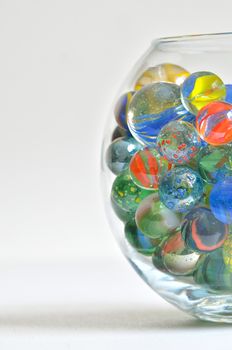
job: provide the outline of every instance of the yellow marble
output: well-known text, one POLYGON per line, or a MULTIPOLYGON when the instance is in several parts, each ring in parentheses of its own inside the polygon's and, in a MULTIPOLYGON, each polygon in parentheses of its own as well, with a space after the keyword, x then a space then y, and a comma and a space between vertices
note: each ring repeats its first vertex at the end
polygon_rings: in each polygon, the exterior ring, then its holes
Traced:
POLYGON ((152 67, 148 68, 147 70, 143 72, 141 76, 138 79, 135 84, 135 90, 140 90, 143 86, 157 82, 169 82, 174 83, 180 86, 183 82, 190 74, 188 71, 183 68, 179 66, 174 64, 165 63, 152 67))
POLYGON ((224 100, 226 95, 226 88, 223 82, 216 74, 210 72, 206 72, 197 72, 190 75, 184 82, 181 88, 181 94, 182 102, 187 110, 192 113, 196 115, 199 110, 211 102, 224 100))

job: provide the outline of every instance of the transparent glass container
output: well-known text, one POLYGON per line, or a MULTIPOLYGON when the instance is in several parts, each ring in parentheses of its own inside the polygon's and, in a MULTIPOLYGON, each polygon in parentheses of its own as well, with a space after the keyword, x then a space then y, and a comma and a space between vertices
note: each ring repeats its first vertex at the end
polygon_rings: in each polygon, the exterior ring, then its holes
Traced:
MULTIPOLYGON (((120 220, 113 207, 111 196, 112 186, 116 176, 109 168, 106 159, 108 150, 113 138, 117 137, 115 129, 117 126, 114 115, 115 111, 115 106, 120 96, 126 92, 135 90, 135 83, 144 71, 151 67, 166 63, 170 63, 183 67, 191 73, 193 72, 206 71, 213 72, 219 76, 225 84, 232 84, 232 33, 185 36, 177 37, 163 38, 153 41, 146 53, 142 56, 129 73, 114 101, 106 123, 102 148, 102 162, 101 166, 102 170, 101 178, 104 200, 108 219, 113 233, 120 246, 123 253, 135 270, 150 287, 167 301, 190 314, 201 319, 219 322, 232 322, 232 281, 226 289, 220 288, 213 289, 206 283, 197 283, 193 276, 188 274, 182 275, 168 273, 156 267, 153 262, 151 254, 145 254, 137 249, 126 239, 125 232, 126 218, 120 220)), ((230 280, 231 269, 227 271, 226 279, 230 280)), ((221 278, 219 270, 218 281, 221 278)), ((149 193, 156 195, 156 191, 149 193)), ((232 225, 228 225, 229 232, 232 225)))

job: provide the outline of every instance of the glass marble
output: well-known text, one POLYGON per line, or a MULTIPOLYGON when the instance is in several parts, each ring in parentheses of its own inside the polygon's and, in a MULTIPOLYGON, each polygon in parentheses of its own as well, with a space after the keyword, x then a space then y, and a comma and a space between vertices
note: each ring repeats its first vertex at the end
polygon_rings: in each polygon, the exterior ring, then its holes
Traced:
POLYGON ((226 93, 225 102, 232 104, 232 84, 228 84, 224 85, 226 86, 226 93))
POLYGON ((209 144, 216 146, 224 145, 232 142, 232 105, 225 102, 211 102, 199 111, 196 117, 196 127, 200 136, 203 140, 209 144))
POLYGON ((162 247, 161 255, 162 257, 163 263, 166 268, 171 274, 178 275, 188 275, 192 274, 196 267, 196 264, 200 256, 200 255, 186 247, 184 242, 182 238, 181 232, 176 232, 175 234, 171 235, 169 239, 166 241, 162 247))
POLYGON ((187 247, 197 252, 202 253, 207 253, 212 251, 222 246, 228 235, 229 230, 227 225, 217 220, 212 213, 210 209, 202 206, 194 207, 185 217, 181 225, 181 229, 182 237, 187 247))
POLYGON ((131 137, 131 134, 129 130, 127 130, 123 129, 118 126, 114 129, 114 130, 111 137, 111 141, 113 141, 117 139, 117 138, 124 137, 131 137))
POLYGON ((192 124, 182 121, 172 121, 163 127, 160 132, 157 138, 157 145, 160 152, 169 162, 176 164, 184 164, 190 162, 196 155, 199 151, 201 147, 201 140, 195 128, 192 124))
POLYGON ((133 181, 137 186, 147 189, 154 190, 158 189, 159 179, 163 175, 173 167, 167 160, 162 157, 156 149, 144 148, 136 153, 132 158, 129 165, 130 174, 133 181))
POLYGON ((129 172, 127 170, 117 176, 113 183, 111 193, 111 200, 112 206, 116 214, 122 221, 127 222, 130 218, 134 216, 136 210, 139 204, 146 196, 150 195, 150 191, 144 190, 135 185, 131 179, 129 172))
POLYGON ((216 147, 208 146, 203 148, 202 148, 198 155, 198 170, 203 180, 207 183, 213 184, 219 181, 221 181, 228 177, 232 176, 232 166, 231 149, 224 147, 216 147))
POLYGON ((186 112, 181 103, 180 94, 180 87, 176 84, 160 82, 148 85, 144 87, 135 94, 132 99, 128 111, 128 125, 131 132, 135 139, 136 139, 142 144, 153 148, 156 142, 156 137, 163 126, 172 120, 178 119, 186 112))
POLYGON ((232 273, 227 267, 224 262, 223 255, 223 249, 219 248, 212 252, 201 256, 197 264, 197 267, 194 273, 194 278, 195 282, 206 287, 211 289, 215 291, 232 291, 232 273))
POLYGON ((167 208, 160 202, 159 197, 157 193, 153 193, 143 200, 138 207, 135 215, 135 219, 137 226, 142 233, 147 236, 152 238, 161 239, 165 237, 168 234, 176 230, 180 225, 180 221, 181 217, 177 213, 173 212, 167 208))
POLYGON ((169 273, 165 265, 164 264, 162 254, 162 244, 160 244, 155 250, 153 253, 152 258, 152 262, 153 264, 156 268, 157 269, 162 272, 169 273))
POLYGON ((230 233, 227 237, 227 238, 224 243, 222 249, 223 259, 227 269, 231 272, 232 272, 232 234, 230 233))
POLYGON ((181 90, 181 94, 182 102, 186 109, 190 112, 196 115, 198 111, 209 103, 213 101, 224 100, 226 96, 226 88, 222 80, 214 73, 205 71, 197 72, 190 75, 183 83, 181 90))
POLYGON ((210 207, 215 217, 220 221, 226 224, 232 224, 232 177, 229 177, 223 181, 219 182, 214 185, 209 197, 210 201, 210 207))
POLYGON ((146 85, 151 84, 157 82, 167 82, 174 83, 180 86, 183 82, 190 74, 187 70, 183 68, 178 65, 168 63, 164 63, 153 67, 148 68, 138 79, 135 84, 135 90, 139 90, 146 85))
POLYGON ((116 104, 114 111, 115 119, 119 127, 123 128, 121 129, 129 130, 127 122, 127 118, 128 108, 133 96, 135 92, 134 91, 131 91, 124 93, 119 99, 116 104))
POLYGON ((129 167, 129 163, 132 157, 136 152, 142 148, 141 144, 139 144, 133 137, 129 138, 123 137, 125 138, 119 138, 112 142, 108 148, 106 154, 106 161, 107 165, 112 172, 117 175, 128 168, 129 167))
POLYGON ((165 205, 168 209, 178 212, 185 212, 191 209, 201 198, 203 194, 203 182, 199 174, 195 171, 190 168, 181 166, 183 167, 177 167, 170 171, 161 179, 159 187, 159 193, 160 199, 165 205))
POLYGON ((151 256, 156 249, 157 244, 158 246, 159 241, 153 240, 150 238, 146 236, 138 229, 134 219, 131 219, 130 221, 126 223, 124 231, 125 231, 125 236, 130 245, 134 248, 140 253, 147 256, 151 256))

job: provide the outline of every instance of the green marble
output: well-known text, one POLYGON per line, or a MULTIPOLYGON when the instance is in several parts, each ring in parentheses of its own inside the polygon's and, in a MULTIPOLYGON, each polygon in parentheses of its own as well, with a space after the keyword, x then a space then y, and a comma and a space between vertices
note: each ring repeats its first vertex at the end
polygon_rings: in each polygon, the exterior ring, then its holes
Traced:
POLYGON ((205 205, 207 207, 211 206, 210 205, 209 200, 210 193, 213 187, 213 185, 209 183, 208 185, 208 183, 204 183, 203 195, 200 201, 200 204, 205 205))
POLYGON ((212 290, 219 291, 232 292, 232 273, 229 269, 225 264, 223 256, 223 248, 220 248, 206 255, 202 255, 197 264, 197 268, 194 274, 194 278, 195 282, 208 288, 212 290))
POLYGON ((222 248, 223 254, 223 259, 225 264, 230 272, 232 272, 232 238, 231 231, 224 243, 222 248))
POLYGON ((201 176, 205 182, 209 184, 209 183, 213 184, 220 180, 222 180, 229 176, 232 176, 232 167, 231 150, 231 146, 218 147, 208 146, 203 148, 200 152, 198 156, 198 169, 201 176))
POLYGON ((140 188, 134 184, 129 174, 128 170, 127 170, 117 176, 113 183, 111 193, 111 200, 112 206, 115 212, 119 219, 127 223, 134 215, 138 206, 143 199, 151 193, 149 190, 145 190, 140 188))
POLYGON ((177 229, 180 225, 181 215, 170 210, 159 200, 159 196, 157 193, 153 193, 142 201, 137 210, 135 216, 136 223, 138 227, 142 232, 145 235, 152 238, 159 239, 164 238, 167 234, 171 233, 177 229))
POLYGON ((126 223, 124 231, 125 232, 125 236, 129 244, 134 248, 140 253, 144 255, 148 256, 152 255, 155 250, 156 250, 158 245, 161 242, 158 240, 152 239, 148 237, 145 236, 138 228, 136 224, 134 219, 131 219, 130 221, 126 223))
POLYGON ((155 267, 160 271, 163 272, 168 273, 168 271, 164 264, 162 256, 162 247, 163 243, 162 243, 158 245, 154 252, 152 256, 152 262, 155 267))

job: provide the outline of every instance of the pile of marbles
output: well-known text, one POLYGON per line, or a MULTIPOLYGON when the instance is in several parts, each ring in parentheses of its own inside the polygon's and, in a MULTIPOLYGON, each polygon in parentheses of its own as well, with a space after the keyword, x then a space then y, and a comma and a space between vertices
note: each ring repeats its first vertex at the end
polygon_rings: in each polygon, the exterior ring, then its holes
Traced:
POLYGON ((152 266, 164 273, 176 276, 190 276, 193 282, 215 291, 232 291, 232 115, 232 85, 225 85, 219 76, 212 72, 202 71, 190 74, 187 70, 177 65, 164 63, 148 69, 137 79, 133 90, 123 94, 116 104, 114 113, 117 124, 112 136, 112 142, 106 151, 106 164, 116 176, 112 186, 111 201, 114 212, 123 223, 126 242, 140 254, 150 257, 152 266))

